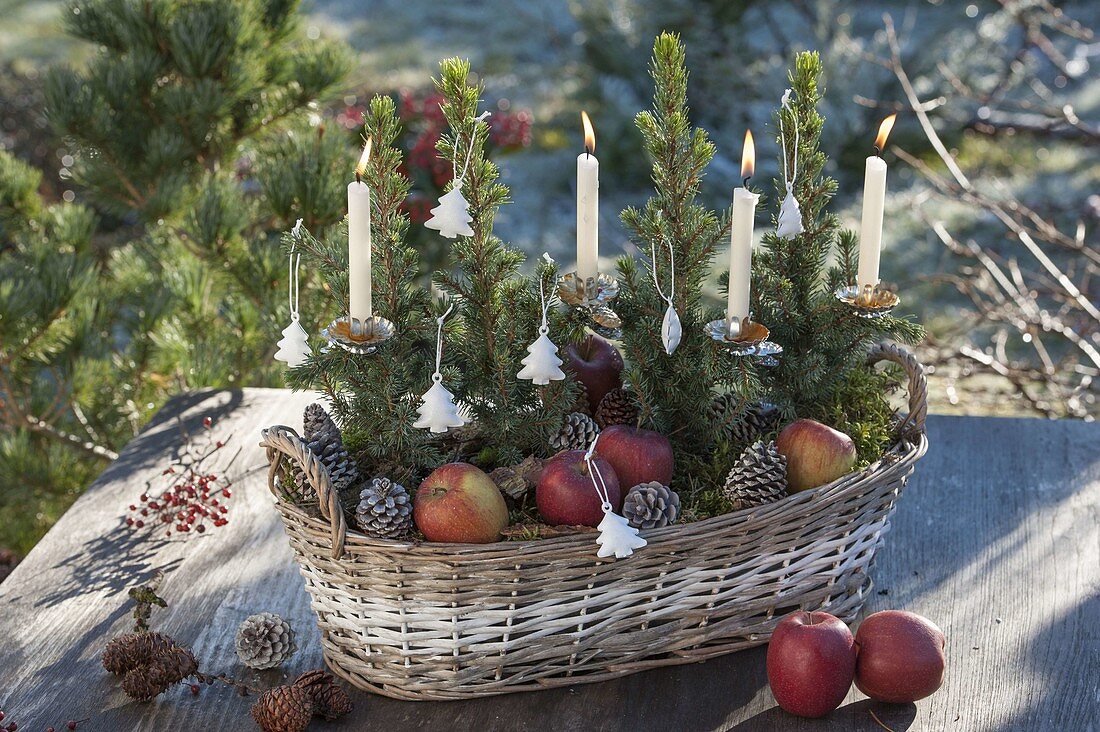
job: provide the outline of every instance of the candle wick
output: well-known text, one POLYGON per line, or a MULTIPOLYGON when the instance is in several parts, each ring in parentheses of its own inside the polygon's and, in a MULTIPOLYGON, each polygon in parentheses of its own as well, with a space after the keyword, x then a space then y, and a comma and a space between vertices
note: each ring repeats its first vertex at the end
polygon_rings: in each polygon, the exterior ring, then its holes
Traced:
POLYGON ((587 157, 591 157, 592 151, 591 153, 591 149, 587 144, 585 147, 585 153, 587 157))
POLYGON ((742 183, 742 187, 747 189, 748 185, 749 182, 752 176, 745 176, 742 183))
POLYGON ((873 148, 875 156, 881 158, 882 154, 882 150, 878 145, 874 145, 873 148))
POLYGON ((362 183, 361 177, 361 173, 357 170, 356 169, 355 176, 356 181, 357 185, 362 183))

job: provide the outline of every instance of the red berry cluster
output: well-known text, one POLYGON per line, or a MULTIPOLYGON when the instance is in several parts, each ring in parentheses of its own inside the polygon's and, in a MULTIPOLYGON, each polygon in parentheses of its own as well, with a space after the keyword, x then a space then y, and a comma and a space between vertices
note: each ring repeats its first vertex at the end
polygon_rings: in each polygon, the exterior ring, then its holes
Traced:
POLYGON ((232 496, 229 480, 204 468, 212 456, 225 448, 225 441, 214 439, 212 434, 213 420, 207 416, 203 422, 206 437, 200 444, 194 443, 187 447, 182 458, 164 469, 161 476, 165 478, 165 485, 155 491, 149 487, 140 495, 138 503, 130 504, 126 524, 134 529, 163 528, 167 537, 177 534, 205 533, 208 526, 220 527, 228 524, 228 503, 232 496))
MULTIPOLYGON (((76 730, 81 723, 88 721, 88 719, 76 720, 69 719, 63 727, 68 730, 76 730)), ((21 728, 16 722, 12 721, 5 726, 0 726, 0 731, 9 732, 16 732, 21 728)), ((6 716, 4 711, 0 710, 0 724, 4 721, 6 716)), ((56 732, 56 728, 52 726, 46 728, 45 732, 56 732)))

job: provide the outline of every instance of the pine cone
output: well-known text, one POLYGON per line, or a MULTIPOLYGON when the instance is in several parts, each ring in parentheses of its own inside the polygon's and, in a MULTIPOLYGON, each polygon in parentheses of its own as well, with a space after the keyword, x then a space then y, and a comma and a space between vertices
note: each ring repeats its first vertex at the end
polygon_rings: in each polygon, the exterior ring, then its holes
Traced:
POLYGON ((654 481, 633 486, 628 492, 624 500, 622 514, 633 527, 641 529, 660 528, 676 522, 680 513, 680 500, 677 493, 659 482, 654 481))
MULTIPOLYGON (((322 405, 314 403, 306 407, 303 418, 303 436, 306 446, 328 470, 334 489, 343 496, 358 479, 358 471, 355 463, 350 457, 344 446, 340 430, 322 405)), ((295 466, 293 472, 293 489, 287 492, 302 498, 313 495, 312 489, 309 485, 304 473, 295 466)))
POLYGON ((406 489, 401 485, 385 477, 376 477, 360 491, 358 504, 355 513, 356 524, 369 536, 379 538, 397 538, 409 534, 413 525, 413 502, 406 489))
POLYGON ((519 500, 530 490, 536 486, 543 468, 544 461, 534 456, 529 456, 520 463, 516 465, 496 468, 490 473, 490 477, 502 492, 515 500, 519 500))
POLYGON ((585 414, 574 412, 566 415, 561 428, 549 441, 550 447, 556 450, 565 450, 586 449, 600 432, 599 428, 594 420, 585 414))
POLYGON ((308 727, 315 709, 314 701, 308 690, 294 685, 283 685, 263 692, 251 709, 251 715, 264 732, 304 732, 308 727))
POLYGON ((610 426, 621 424, 635 424, 638 419, 639 411, 633 396, 630 392, 622 388, 616 388, 608 392, 601 401, 596 410, 595 419, 601 429, 605 429, 610 426))
POLYGON ((573 382, 577 388, 576 399, 571 411, 577 412, 591 416, 592 412, 587 386, 578 379, 574 378, 573 382))
POLYGON ((351 712, 353 707, 350 697, 342 687, 336 684, 333 676, 321 670, 314 670, 302 674, 295 682, 295 686, 307 690, 314 702, 314 713, 323 716, 327 721, 332 721, 351 712))
POLYGON ((102 661, 105 669, 113 674, 124 676, 122 687, 127 695, 139 701, 147 701, 155 697, 172 685, 195 673, 199 667, 191 651, 178 645, 170 638, 158 633, 135 633, 120 636, 110 641, 104 651, 102 661))
POLYGON ((786 457, 779 453, 774 442, 766 443, 758 441, 743 451, 728 475, 724 488, 724 492, 733 505, 734 510, 740 510, 773 502, 786 495, 787 485, 786 474, 787 462, 786 457))
POLYGON ((288 623, 275 614, 265 612, 250 616, 242 623, 237 631, 235 645, 239 660, 247 667, 259 670, 274 668, 281 665, 296 649, 293 630, 288 623))
POLYGON ((762 402, 751 405, 740 415, 736 415, 741 403, 741 398, 735 394, 728 393, 715 396, 710 405, 710 418, 726 436, 739 443, 750 444, 776 427, 780 416, 778 408, 774 405, 762 402))

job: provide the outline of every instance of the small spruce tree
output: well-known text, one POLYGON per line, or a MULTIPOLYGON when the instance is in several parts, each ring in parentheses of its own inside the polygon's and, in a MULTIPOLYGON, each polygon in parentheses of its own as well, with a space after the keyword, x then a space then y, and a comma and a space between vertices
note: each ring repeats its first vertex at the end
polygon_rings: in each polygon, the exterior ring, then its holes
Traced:
MULTIPOLYGON (((499 181, 499 169, 484 153, 489 126, 475 120, 483 90, 480 84, 471 84, 469 61, 448 58, 442 62, 436 86, 444 98, 443 111, 450 128, 437 145, 440 153, 464 179, 463 193, 468 201, 473 236, 457 238, 452 248, 452 266, 435 274, 435 283, 458 303, 461 331, 449 351, 451 362, 457 365, 456 394, 465 402, 490 447, 480 458, 485 465, 515 463, 532 454, 545 455, 549 436, 560 427, 567 408, 573 402, 571 382, 561 380, 542 387, 517 378, 528 345, 536 339, 541 317, 538 284, 540 278, 547 298, 554 294, 556 267, 544 261, 538 266, 534 281, 519 274, 525 256, 493 235, 494 213, 508 200, 508 188, 499 181)), ((552 325, 557 333, 565 324, 556 313, 552 325)))
MULTIPOLYGON (((824 421, 854 437, 864 460, 875 459, 890 440, 889 421, 891 412, 884 399, 889 376, 875 376, 862 366, 870 346, 887 338, 914 344, 924 333, 918 324, 893 316, 868 319, 860 317, 833 296, 837 287, 854 283, 859 243, 853 231, 840 231, 838 218, 826 209, 836 190, 836 181, 823 173, 827 157, 819 145, 824 119, 817 110, 823 94, 821 59, 816 52, 800 52, 788 77, 793 91, 790 109, 780 108, 775 115, 777 131, 781 125, 788 145, 795 139, 796 124, 799 143, 795 193, 801 207, 805 231, 796 237, 782 238, 769 231, 754 259, 753 308, 756 319, 771 328, 771 338, 785 348, 775 367, 763 371, 765 391, 789 418, 810 418, 824 421)), ((773 223, 778 219, 778 204, 786 193, 783 181, 775 181, 773 223)), ((776 142, 781 156, 791 154, 782 148, 777 133, 776 142)), ((793 156, 785 164, 793 167, 793 156)))

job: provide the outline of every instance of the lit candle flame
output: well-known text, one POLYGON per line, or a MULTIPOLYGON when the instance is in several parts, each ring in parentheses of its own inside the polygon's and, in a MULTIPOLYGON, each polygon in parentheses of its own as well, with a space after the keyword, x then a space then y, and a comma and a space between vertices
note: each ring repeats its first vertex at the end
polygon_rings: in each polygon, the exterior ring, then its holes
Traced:
POLYGON ((367 164, 371 155, 372 143, 372 138, 368 136, 363 151, 356 167, 355 172, 357 179, 361 177, 365 174, 367 164))
POLYGON ((582 110, 581 115, 584 137, 584 141, 586 152, 593 154, 595 150, 595 133, 591 122, 586 112, 582 110))
POLYGON ((755 149, 753 137, 750 131, 747 130, 745 135, 742 158, 741 169, 742 180, 746 181, 753 176, 755 165, 755 149))
POLYGON ((875 149, 880 153, 884 150, 885 144, 895 122, 897 114, 895 113, 885 118, 880 125, 877 136, 875 140, 875 149))

